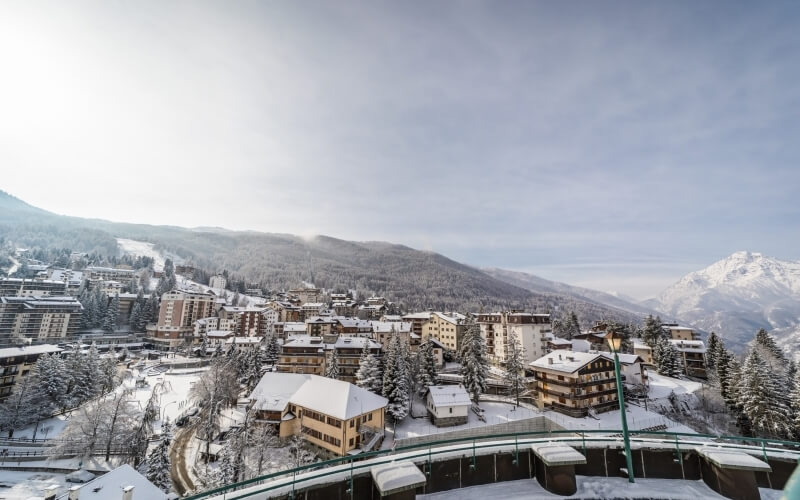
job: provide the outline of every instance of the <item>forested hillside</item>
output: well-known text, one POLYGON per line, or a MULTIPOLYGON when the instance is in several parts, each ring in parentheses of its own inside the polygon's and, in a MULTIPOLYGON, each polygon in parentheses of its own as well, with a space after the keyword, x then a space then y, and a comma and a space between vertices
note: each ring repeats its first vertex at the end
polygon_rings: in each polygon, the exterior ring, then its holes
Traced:
POLYGON ((152 242, 157 248, 171 252, 191 263, 210 272, 225 271, 268 289, 283 289, 300 285, 304 281, 329 289, 354 289, 365 295, 381 294, 409 310, 426 308, 479 311, 502 307, 524 309, 557 314, 575 312, 584 325, 602 317, 623 322, 638 321, 638 315, 592 301, 558 293, 536 293, 497 279, 475 268, 461 264, 436 253, 416 250, 405 246, 381 242, 352 242, 325 236, 302 238, 294 235, 251 232, 237 232, 214 228, 194 229, 121 223, 56 215, 31 206, 0 191, 0 236, 20 247, 54 247, 115 255, 118 250, 116 237, 152 242))

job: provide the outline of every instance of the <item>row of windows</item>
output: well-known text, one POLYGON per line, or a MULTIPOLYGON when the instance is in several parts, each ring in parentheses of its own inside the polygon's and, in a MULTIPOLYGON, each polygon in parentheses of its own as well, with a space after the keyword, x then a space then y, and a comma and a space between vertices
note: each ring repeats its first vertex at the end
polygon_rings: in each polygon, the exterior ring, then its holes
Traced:
POLYGON ((317 430, 306 427, 302 427, 302 432, 305 434, 330 444, 338 447, 341 446, 341 440, 337 438, 324 434, 317 430))

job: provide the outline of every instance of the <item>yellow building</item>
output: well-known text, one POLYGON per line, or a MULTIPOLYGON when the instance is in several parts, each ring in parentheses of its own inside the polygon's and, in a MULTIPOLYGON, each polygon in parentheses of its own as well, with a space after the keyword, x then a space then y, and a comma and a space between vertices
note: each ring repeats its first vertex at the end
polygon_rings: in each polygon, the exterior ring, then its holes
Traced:
POLYGON ((276 426, 280 437, 284 438, 301 434, 305 440, 321 449, 338 456, 376 449, 383 440, 386 408, 389 400, 349 383, 314 375, 269 372, 265 374, 250 396, 258 418, 276 426))
POLYGON ((431 337, 437 340, 447 348, 454 351, 459 351, 461 340, 466 330, 466 325, 465 316, 458 313, 453 313, 431 312, 428 320, 423 323, 421 329, 421 337, 423 342, 431 337))

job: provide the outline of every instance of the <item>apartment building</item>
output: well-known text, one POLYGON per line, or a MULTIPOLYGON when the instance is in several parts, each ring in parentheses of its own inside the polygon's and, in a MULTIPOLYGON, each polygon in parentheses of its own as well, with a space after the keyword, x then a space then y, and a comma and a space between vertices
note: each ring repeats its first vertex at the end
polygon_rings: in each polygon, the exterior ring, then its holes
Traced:
POLYGON ((666 331, 669 337, 674 340, 684 340, 689 341, 696 340, 700 340, 700 334, 690 327, 681 326, 677 324, 662 324, 662 328, 666 331))
POLYGON ((412 333, 422 337, 423 325, 431 318, 432 312, 421 312, 419 313, 413 313, 402 316, 402 320, 411 323, 412 327, 412 333))
POLYGON ((19 382, 30 370, 35 362, 43 355, 62 352, 56 345, 43 344, 18 347, 0 348, 0 402, 6 399, 11 393, 15 384, 19 382))
POLYGON ((339 379, 348 382, 355 383, 361 355, 366 344, 370 353, 379 358, 382 357, 382 348, 381 344, 364 337, 339 337, 334 344, 329 345, 331 348, 325 362, 335 353, 339 370, 339 379))
POLYGON ((276 367, 278 372, 304 374, 324 375, 325 365, 325 351, 326 345, 321 337, 302 336, 293 338, 282 345, 280 355, 276 367))
POLYGON ((2 278, 0 281, 0 296, 21 297, 31 297, 36 296, 40 297, 53 296, 63 296, 67 295, 67 283, 61 280, 39 279, 7 278, 2 278))
POLYGON ((337 328, 339 324, 336 319, 329 317, 310 316, 306 318, 305 322, 306 332, 308 335, 317 336, 321 336, 330 335, 337 332, 337 328))
POLYGON ((209 293, 186 290, 174 290, 162 295, 160 305, 158 322, 154 327, 148 326, 150 340, 156 348, 163 350, 174 350, 183 344, 193 335, 196 321, 213 316, 215 312, 215 296, 209 293))
POLYGON ((288 292, 289 295, 297 298, 301 304, 305 303, 309 303, 320 302, 321 296, 321 291, 316 288, 302 288, 298 289, 290 289, 288 292))
POLYGON ((71 295, 78 295, 84 280, 83 271, 78 271, 66 269, 54 269, 48 271, 49 275, 48 279, 55 281, 60 281, 65 283, 66 287, 66 294, 71 295))
POLYGON ((222 275, 216 275, 209 278, 209 287, 215 289, 224 290, 227 285, 227 279, 222 275))
POLYGON ((136 272, 132 269, 112 268, 97 266, 88 266, 84 271, 85 278, 91 282, 92 284, 98 281, 118 281, 127 286, 131 284, 134 280, 138 279, 136 272))
POLYGON ((447 348, 457 352, 461 345, 461 340, 466 330, 466 317, 461 314, 453 312, 448 313, 442 312, 431 312, 429 318, 422 325, 420 336, 423 342, 429 338, 433 338, 437 340, 447 348))
POLYGON ((596 412, 610 411, 618 407, 614 362, 600 353, 564 351, 554 351, 530 363, 529 367, 534 373, 536 382, 537 402, 540 409, 551 409, 578 418, 586 416, 592 408, 596 412))
POLYGON ((250 395, 258 419, 277 427, 277 434, 283 438, 298 435, 321 450, 335 456, 344 456, 350 453, 364 452, 378 449, 384 437, 385 412, 388 400, 347 382, 313 375, 267 372, 250 395))
POLYGON ((486 342, 489 361, 500 366, 506 362, 509 343, 515 337, 524 351, 525 364, 544 356, 548 349, 547 338, 551 331, 550 316, 546 314, 536 314, 514 311, 506 311, 484 314, 479 314, 477 322, 480 327, 481 333, 486 342))
POLYGON ((29 342, 36 343, 58 343, 75 335, 79 328, 83 308, 79 301, 73 297, 67 297, 45 296, 46 297, 0 297, 0 345, 12 345, 29 342))
POLYGON ((267 305, 278 313, 278 317, 277 321, 285 323, 288 322, 300 322, 302 314, 300 307, 284 301, 273 301, 267 305))
POLYGON ((371 321, 363 320, 357 318, 337 316, 333 318, 337 321, 336 331, 339 335, 352 336, 372 336, 373 328, 371 321))
POLYGON ((673 339, 669 341, 677 348, 682 357, 684 372, 688 376, 703 378, 707 378, 706 359, 706 348, 702 340, 693 340, 673 339))

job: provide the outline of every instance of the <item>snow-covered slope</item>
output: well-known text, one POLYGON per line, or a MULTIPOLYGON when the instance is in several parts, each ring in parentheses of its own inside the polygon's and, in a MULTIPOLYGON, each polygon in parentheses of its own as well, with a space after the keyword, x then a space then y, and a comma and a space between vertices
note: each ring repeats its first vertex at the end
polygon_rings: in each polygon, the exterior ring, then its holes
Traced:
POLYGON ((702 270, 688 274, 675 284, 665 290, 652 304, 660 310, 705 331, 715 331, 723 336, 731 347, 740 348, 751 340, 757 330, 762 327, 773 332, 780 342, 795 353, 800 352, 798 345, 800 338, 800 262, 780 260, 760 254, 741 251, 721 260, 702 270))

